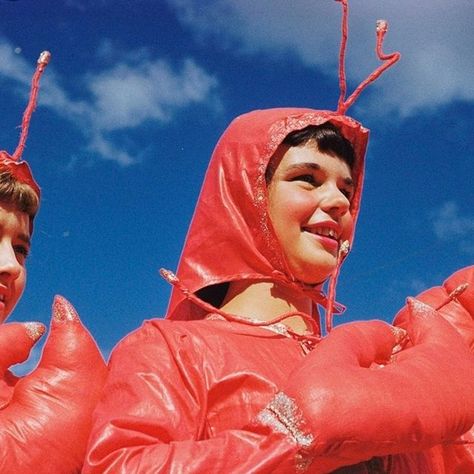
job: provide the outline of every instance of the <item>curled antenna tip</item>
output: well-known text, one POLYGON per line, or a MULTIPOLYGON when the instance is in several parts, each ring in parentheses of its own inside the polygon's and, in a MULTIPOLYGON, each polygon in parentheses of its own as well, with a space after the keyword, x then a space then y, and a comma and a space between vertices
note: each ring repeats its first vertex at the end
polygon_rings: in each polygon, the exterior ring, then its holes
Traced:
POLYGON ((386 32, 388 29, 388 23, 386 20, 380 19, 376 21, 376 28, 377 32, 386 32))
POLYGON ((178 282, 178 279, 174 273, 169 270, 162 268, 159 271, 162 277, 170 283, 173 283, 178 282))
POLYGON ((38 64, 42 64, 47 65, 49 62, 51 57, 51 53, 48 51, 43 51, 40 55, 37 62, 38 64))

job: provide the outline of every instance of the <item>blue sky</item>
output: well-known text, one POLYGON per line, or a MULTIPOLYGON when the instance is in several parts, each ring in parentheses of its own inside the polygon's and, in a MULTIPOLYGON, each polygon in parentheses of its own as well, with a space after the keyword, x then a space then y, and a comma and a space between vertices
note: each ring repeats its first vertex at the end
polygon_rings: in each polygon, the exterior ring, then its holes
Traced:
MULTIPOLYGON (((340 5, 332 0, 204 0, 52 0, 0 0, 0 148, 13 152, 36 58, 43 49, 52 51, 52 61, 45 74, 25 153, 43 190, 42 208, 36 222, 26 293, 10 320, 37 320, 48 323, 53 295, 59 293, 71 300, 106 355, 119 340, 146 319, 164 314, 170 289, 157 273, 160 267, 175 269, 209 157, 220 134, 235 116, 256 108, 295 106, 335 109, 338 97, 337 60, 339 41, 340 5)), ((408 297, 440 282, 459 267, 474 263, 473 161, 474 73, 474 8, 471 0, 436 2, 404 0, 358 0, 351 3, 347 71, 350 91, 377 65, 374 52, 375 20, 385 17, 391 26, 385 42, 385 51, 401 50, 402 60, 363 95, 349 113, 371 129, 364 196, 355 245, 339 279, 338 299, 349 308, 336 322, 377 317, 389 321, 408 297)))

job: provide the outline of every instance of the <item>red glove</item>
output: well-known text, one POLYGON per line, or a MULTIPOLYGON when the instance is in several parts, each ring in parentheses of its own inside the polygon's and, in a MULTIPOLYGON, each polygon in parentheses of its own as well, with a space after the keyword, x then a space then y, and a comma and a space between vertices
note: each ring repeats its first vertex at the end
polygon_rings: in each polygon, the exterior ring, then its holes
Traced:
POLYGON ((35 343, 45 332, 45 326, 40 323, 30 322, 32 323, 11 323, 0 325, 0 409, 7 406, 13 394, 14 387, 19 379, 9 370, 11 366, 25 361, 28 357, 32 347, 35 343))
MULTIPOLYGON (((458 332, 474 353, 474 265, 460 270, 452 275, 440 286, 434 287, 420 294, 417 298, 435 308, 441 306, 438 311, 458 332), (463 292, 452 297, 462 286, 468 284, 463 292)), ((474 472, 474 427, 469 431, 465 433, 453 443, 439 445, 430 450, 432 458, 437 459, 438 464, 444 466, 445 472, 454 473, 463 473, 474 472)), ((397 314, 394 324, 405 327, 409 324, 410 316, 410 310, 406 306, 397 314)), ((451 357, 451 350, 447 353, 447 357, 451 357)))
MULTIPOLYGON (((417 296, 418 299, 435 308, 441 307, 437 310, 444 318, 452 324, 461 335, 473 352, 474 350, 474 266, 469 266, 458 271, 445 280, 442 286, 433 287, 417 296), (449 295, 453 295, 457 289, 460 289, 467 284, 467 286, 462 292, 451 299, 449 295)), ((394 324, 402 327, 406 326, 410 314, 406 305, 398 313, 395 318, 394 324)))
MULTIPOLYGON (((291 420, 300 420, 296 433, 309 436, 303 449, 314 461, 312 467, 320 466, 320 472, 328 472, 340 466, 347 466, 380 455, 421 450, 446 440, 455 439, 469 428, 474 422, 474 358, 455 330, 431 308, 415 300, 408 300, 408 306, 411 316, 407 329, 414 346, 392 357, 393 348, 399 345, 402 333, 384 323, 375 321, 349 324, 336 328, 307 357, 303 366, 292 374, 284 391, 293 407, 284 407, 285 416, 291 420), (386 362, 385 367, 373 364, 386 362)), ((279 408, 270 405, 270 409, 278 415, 279 408)))
MULTIPOLYGON (((0 412, 0 472, 16 474, 29 473, 67 473, 78 472, 82 465, 91 424, 91 414, 100 396, 106 373, 105 363, 94 341, 82 324, 72 305, 61 297, 55 297, 50 333, 45 345, 40 363, 32 373, 11 383, 5 382, 5 386, 12 388, 11 398, 0 412)), ((5 371, 8 364, 17 362, 26 356, 32 344, 25 332, 24 325, 12 324, 1 328, 0 335, 0 348, 1 368, 5 371), (19 340, 18 349, 9 353, 6 348, 16 348, 19 340), (22 339, 9 339, 9 336, 22 339)), ((29 326, 40 331, 41 326, 29 326)))

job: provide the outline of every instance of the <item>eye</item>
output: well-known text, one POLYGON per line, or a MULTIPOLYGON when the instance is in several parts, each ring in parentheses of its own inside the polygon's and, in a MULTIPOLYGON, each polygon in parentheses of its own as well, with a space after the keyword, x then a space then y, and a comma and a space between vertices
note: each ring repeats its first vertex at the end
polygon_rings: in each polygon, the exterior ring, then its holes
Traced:
POLYGON ((18 260, 20 263, 24 263, 27 258, 29 254, 29 247, 25 245, 19 244, 21 245, 15 245, 13 248, 18 260))
POLYGON ((291 179, 291 181, 299 181, 310 184, 313 186, 317 186, 318 184, 315 178, 312 174, 302 174, 304 175, 299 175, 291 179))

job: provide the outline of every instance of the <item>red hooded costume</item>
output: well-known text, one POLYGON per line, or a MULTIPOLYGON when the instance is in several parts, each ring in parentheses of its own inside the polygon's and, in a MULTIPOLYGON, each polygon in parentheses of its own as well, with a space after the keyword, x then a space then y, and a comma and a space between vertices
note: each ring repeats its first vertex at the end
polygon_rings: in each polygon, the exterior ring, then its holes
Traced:
MULTIPOLYGON (((220 139, 213 154, 183 250, 177 277, 166 271, 163 275, 175 286, 166 320, 151 320, 120 342, 111 355, 109 374, 102 401, 96 410, 84 473, 217 473, 330 472, 347 465, 341 472, 444 473, 445 457, 468 457, 463 447, 451 456, 442 447, 430 448, 444 441, 448 447, 474 424, 474 403, 473 356, 459 334, 432 308, 414 300, 407 308, 405 325, 413 347, 394 354, 405 341, 405 333, 380 322, 343 325, 321 340, 317 312, 313 331, 300 336, 284 324, 285 314, 267 323, 228 314, 218 309, 222 284, 238 280, 273 281, 310 296, 314 302, 327 307, 335 297, 331 287, 327 299, 319 288, 299 283, 291 274, 268 217, 265 172, 271 156, 290 132, 331 121, 354 146, 356 160, 352 170, 356 188, 350 211, 355 221, 359 210, 368 130, 344 114, 350 100, 340 103, 338 112, 303 109, 275 109, 250 112, 235 119, 220 139), (449 388, 439 383, 451 376, 449 388), (436 389, 432 402, 426 401, 436 389), (450 361, 444 356, 450 350, 450 361)), ((469 309, 457 308, 452 319, 470 319, 469 309)), ((445 294, 434 299, 440 304, 447 298, 445 294)))
MULTIPOLYGON (((351 354, 369 351, 369 340, 363 349, 347 340, 322 346, 317 329, 313 334, 297 335, 281 322, 262 323, 223 313, 192 295, 207 286, 240 279, 270 280, 298 288, 323 305, 325 300, 320 291, 293 281, 267 216, 265 169, 275 149, 289 132, 327 121, 333 122, 354 145, 357 161, 354 171, 357 192, 351 210, 356 218, 359 203, 367 130, 351 119, 331 112, 302 109, 274 109, 252 112, 234 120, 220 140, 213 154, 185 245, 177 278, 168 273, 167 278, 176 285, 167 317, 172 321, 152 320, 126 338, 113 352, 104 398, 97 410, 85 471, 97 473, 160 472, 291 472, 302 469, 311 472, 326 472, 380 455, 414 450, 419 452, 370 460, 368 464, 351 467, 349 472, 373 472, 383 466, 395 473, 420 472, 451 472, 432 469, 434 460, 430 451, 420 452, 444 439, 451 441, 468 429, 474 420, 460 413, 456 422, 449 420, 440 428, 434 420, 444 419, 435 406, 430 412, 417 395, 433 389, 443 372, 447 377, 453 367, 440 360, 439 348, 421 356, 410 370, 394 365, 394 373, 372 390, 366 404, 343 410, 334 418, 334 408, 317 417, 323 425, 316 433, 320 443, 315 445, 316 432, 310 421, 309 392, 294 404, 305 379, 322 389, 344 394, 345 399, 355 399, 362 387, 355 382, 348 385, 344 362, 338 363, 334 354, 351 354), (309 367, 309 352, 316 344, 318 361, 333 360, 331 370, 325 364, 309 367), (378 423, 374 407, 388 399, 396 411, 387 409, 378 423), (426 386, 406 382, 405 392, 399 388, 406 375, 411 381, 426 380, 426 386), (387 435, 378 429, 384 424, 391 427, 387 435), (434 367, 425 367, 426 358, 432 359, 434 367), (373 437, 362 438, 373 426, 373 437), (412 428, 418 421, 426 431, 412 428), (332 433, 339 431, 342 439, 336 439, 332 433), (424 409, 425 418, 416 415, 424 409)), ((384 348, 386 359, 395 344, 381 327, 376 326, 373 335, 384 348)), ((447 393, 441 400, 448 412, 462 399, 467 403, 474 403, 464 392, 455 397, 447 393)), ((470 355, 455 384, 458 389, 467 381, 466 372, 474 367, 470 355)), ((458 336, 442 326, 447 339, 438 341, 446 347, 458 336)), ((338 341, 341 337, 337 327, 326 340, 338 341)), ((471 320, 469 313, 464 309, 461 317, 471 320)), ((461 352, 460 361, 468 352, 467 345, 461 352)), ((446 295, 435 299, 440 303, 446 295)))

